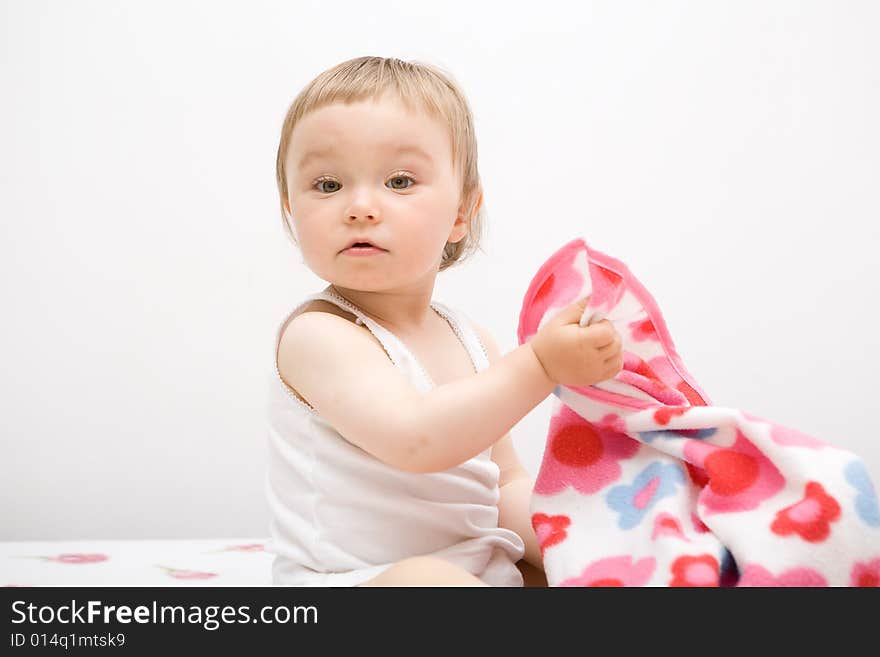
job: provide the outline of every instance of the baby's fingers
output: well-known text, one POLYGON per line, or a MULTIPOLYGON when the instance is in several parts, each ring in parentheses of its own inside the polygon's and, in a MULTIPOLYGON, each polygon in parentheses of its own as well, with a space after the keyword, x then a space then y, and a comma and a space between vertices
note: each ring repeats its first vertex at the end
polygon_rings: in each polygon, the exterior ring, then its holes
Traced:
POLYGON ((605 319, 595 324, 591 324, 588 328, 589 332, 589 338, 593 346, 600 351, 611 348, 620 343, 619 339, 619 335, 613 325, 609 320, 605 319))
POLYGON ((578 299, 563 308, 553 319, 561 324, 578 324, 589 302, 591 294, 578 299))
POLYGON ((613 366, 618 368, 622 367, 624 359, 624 355, 623 350, 619 350, 606 357, 603 362, 603 365, 608 366, 613 366))

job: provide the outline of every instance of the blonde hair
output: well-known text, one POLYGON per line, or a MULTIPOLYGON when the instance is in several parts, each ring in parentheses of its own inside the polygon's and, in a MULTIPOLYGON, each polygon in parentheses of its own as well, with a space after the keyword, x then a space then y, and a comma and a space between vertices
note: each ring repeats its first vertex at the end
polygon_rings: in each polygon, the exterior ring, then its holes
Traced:
POLYGON ((394 91, 408 109, 422 109, 429 115, 446 123, 450 127, 453 164, 462 175, 461 199, 465 200, 465 218, 468 222, 468 232, 460 241, 445 245, 439 271, 463 260, 479 248, 485 210, 482 205, 482 189, 477 160, 477 145, 472 116, 467 100, 451 75, 431 64, 376 56, 364 56, 345 61, 321 73, 304 87, 292 103, 284 119, 276 158, 276 178, 281 200, 282 223, 289 237, 297 244, 286 205, 288 194, 285 160, 294 127, 306 113, 336 102, 348 103, 379 98, 387 91, 394 91))

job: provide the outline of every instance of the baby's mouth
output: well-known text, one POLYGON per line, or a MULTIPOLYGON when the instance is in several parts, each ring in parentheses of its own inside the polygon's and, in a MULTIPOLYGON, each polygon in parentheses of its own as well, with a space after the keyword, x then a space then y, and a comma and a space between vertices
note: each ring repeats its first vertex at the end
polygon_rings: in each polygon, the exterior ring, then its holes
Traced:
POLYGON ((358 242, 346 248, 340 253, 346 254, 346 253, 355 255, 360 254, 381 253, 387 251, 379 247, 368 242, 358 242))

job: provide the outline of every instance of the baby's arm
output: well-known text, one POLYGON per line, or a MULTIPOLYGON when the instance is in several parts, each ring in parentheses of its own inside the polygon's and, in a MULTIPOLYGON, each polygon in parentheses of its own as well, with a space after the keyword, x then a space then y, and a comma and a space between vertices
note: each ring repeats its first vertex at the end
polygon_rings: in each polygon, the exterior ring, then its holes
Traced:
POLYGON ((499 358, 483 371, 437 387, 424 396, 415 408, 415 414, 421 430, 413 457, 414 471, 429 472, 443 470, 463 462, 494 445, 552 392, 556 384, 547 375, 530 344, 526 343, 499 358))
POLYGON ((563 309, 541 328, 529 341, 508 353, 479 373, 441 385, 421 395, 365 331, 343 318, 330 313, 310 312, 296 316, 286 327, 279 345, 279 368, 292 379, 285 381, 310 403, 344 438, 381 460, 403 470, 425 473, 445 470, 468 460, 494 444, 553 391, 557 382, 567 385, 587 385, 614 376, 622 367, 621 341, 608 320, 586 327, 577 326, 587 302, 585 298, 563 309))
POLYGON ((437 387, 421 395, 366 332, 345 319, 329 313, 309 312, 296 316, 286 327, 279 345, 279 367, 290 380, 284 379, 349 441, 387 463, 410 472, 431 472, 444 470, 466 461, 493 445, 553 391, 555 384, 548 376, 528 342, 499 359, 482 372, 437 387))

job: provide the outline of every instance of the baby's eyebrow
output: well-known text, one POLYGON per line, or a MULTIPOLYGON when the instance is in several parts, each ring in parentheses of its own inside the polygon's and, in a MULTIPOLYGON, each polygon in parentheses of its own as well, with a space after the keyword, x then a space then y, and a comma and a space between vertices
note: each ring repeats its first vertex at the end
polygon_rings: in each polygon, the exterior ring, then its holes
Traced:
MULTIPOLYGON (((386 147, 391 153, 398 154, 406 153, 415 155, 429 162, 433 162, 433 158, 423 149, 417 145, 409 144, 401 144, 403 145, 391 146, 386 147)), ((302 169, 314 159, 331 155, 336 151, 331 145, 330 147, 316 149, 306 152, 299 161, 298 168, 302 169)))

